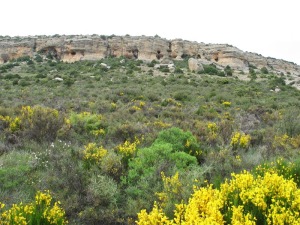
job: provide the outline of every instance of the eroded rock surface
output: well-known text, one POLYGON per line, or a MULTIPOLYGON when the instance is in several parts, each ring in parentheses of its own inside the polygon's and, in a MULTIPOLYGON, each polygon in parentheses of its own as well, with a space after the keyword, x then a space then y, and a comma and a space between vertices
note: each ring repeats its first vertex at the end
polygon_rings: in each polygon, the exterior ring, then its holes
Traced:
POLYGON ((51 56, 66 62, 72 62, 82 60, 98 60, 108 56, 118 57, 122 56, 133 59, 150 60, 158 60, 175 59, 194 58, 203 64, 208 64, 213 63, 224 67, 228 65, 233 69, 248 72, 250 65, 254 66, 259 69, 264 67, 278 74, 282 72, 297 76, 300 74, 300 66, 293 63, 278 59, 271 58, 267 58, 255 53, 244 52, 237 48, 226 44, 208 44, 200 43, 178 39, 170 40, 158 37, 136 36, 105 36, 91 35, 85 36, 81 35, 75 36, 61 36, 54 36, 50 37, 46 36, 22 37, 0 37, 0 63, 4 63, 10 60, 23 56, 33 56, 37 53, 51 56))

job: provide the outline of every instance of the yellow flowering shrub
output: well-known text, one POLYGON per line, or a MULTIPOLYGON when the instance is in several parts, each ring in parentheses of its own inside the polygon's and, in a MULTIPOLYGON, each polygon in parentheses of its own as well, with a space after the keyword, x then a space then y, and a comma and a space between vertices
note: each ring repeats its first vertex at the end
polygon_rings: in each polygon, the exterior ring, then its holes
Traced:
POLYGON ((135 139, 133 142, 131 142, 127 140, 122 144, 121 143, 118 147, 117 145, 117 151, 123 155, 123 156, 128 157, 134 155, 137 149, 137 147, 141 142, 136 136, 135 139))
POLYGON ((232 174, 232 181, 228 181, 221 185, 221 192, 225 199, 224 204, 228 210, 227 217, 227 221, 229 221, 230 210, 234 207, 241 205, 243 206, 243 213, 245 216, 249 213, 253 216, 253 220, 257 220, 256 224, 296 224, 300 223, 299 210, 299 203, 300 197, 298 196, 299 190, 295 182, 291 179, 286 179, 276 173, 267 172, 262 176, 258 176, 256 177, 248 172, 245 171, 240 174, 232 174))
POLYGON ((10 121, 9 128, 11 132, 14 132, 20 130, 21 124, 21 119, 18 117, 15 118, 10 121))
POLYGON ((272 143, 273 148, 282 149, 282 150, 295 149, 300 147, 300 135, 293 137, 288 136, 287 134, 282 134, 284 135, 275 135, 274 139, 272 143))
POLYGON ((63 119, 59 113, 58 110, 46 107, 38 106, 30 107, 32 106, 23 106, 21 110, 21 117, 20 115, 21 123, 21 128, 23 135, 31 139, 35 140, 39 142, 45 140, 50 141, 54 141, 57 136, 58 130, 62 128, 64 122, 63 119))
POLYGON ((83 151, 83 158, 86 163, 91 164, 96 164, 100 162, 103 158, 103 157, 107 155, 107 150, 102 147, 102 146, 99 147, 95 144, 97 143, 88 143, 85 147, 83 151))
POLYGON ((13 118, 9 116, 4 116, 0 115, 0 121, 3 121, 5 123, 5 127, 8 127, 9 131, 14 133, 15 132, 19 130, 20 130, 21 126, 21 119, 18 117, 13 118))
POLYGON ((170 105, 174 106, 178 108, 181 108, 182 106, 182 104, 174 99, 172 98, 168 98, 166 99, 162 102, 162 106, 165 106, 170 105))
POLYGON ((141 109, 141 107, 135 105, 133 106, 128 110, 132 113, 133 113, 137 111, 140 111, 141 109))
POLYGON ((18 135, 34 140, 39 142, 45 140, 49 141, 53 141, 57 136, 57 131, 63 127, 63 119, 59 114, 58 110, 50 108, 39 106, 23 106, 20 110, 18 115, 14 117, 5 116, 0 116, 0 120, 5 122, 9 132, 14 133, 18 133, 18 135))
POLYGON ((181 197, 182 186, 183 186, 179 178, 179 173, 177 172, 176 171, 175 175, 169 177, 165 176, 164 172, 161 172, 161 175, 163 183, 163 191, 161 192, 156 193, 160 201, 160 206, 163 208, 165 208, 168 203, 168 202, 172 202, 173 199, 177 197, 181 197))
POLYGON ((231 106, 231 102, 227 101, 223 101, 225 102, 222 102, 222 105, 226 107, 230 107, 231 106))
POLYGON ((144 101, 140 101, 139 103, 139 107, 141 108, 145 108, 144 107, 146 103, 144 101))
POLYGON ((156 127, 161 128, 168 128, 172 126, 172 124, 163 122, 164 121, 158 120, 156 121, 152 124, 156 127))
POLYGON ((239 147, 241 148, 245 148, 249 147, 251 139, 251 136, 249 134, 245 134, 240 132, 235 132, 232 137, 231 140, 230 145, 235 149, 239 147))
POLYGON ((255 225, 256 223, 256 219, 249 213, 248 212, 245 216, 244 213, 244 207, 241 205, 237 206, 233 206, 232 209, 232 217, 231 224, 234 225, 255 225))
POLYGON ((7 124, 8 125, 11 119, 9 116, 6 116, 0 115, 0 121, 2 121, 2 122, 7 124))
POLYGON ((138 214, 138 218, 137 225, 170 225, 172 224, 167 217, 163 212, 162 209, 159 208, 155 202, 154 205, 154 206, 152 211, 149 214, 145 211, 147 210, 143 210, 139 213, 138 214))
POLYGON ((231 179, 224 182, 219 189, 215 189, 210 185, 199 189, 195 189, 194 193, 190 198, 187 204, 183 203, 176 205, 173 219, 168 218, 162 208, 155 204, 153 209, 149 214, 143 209, 138 215, 138 219, 137 224, 171 224, 175 225, 202 224, 233 224, 237 225, 244 224, 250 225, 255 224, 300 224, 300 190, 292 179, 286 179, 276 173, 265 172, 263 176, 258 175, 256 176, 246 171, 239 174, 233 174, 231 179))
POLYGON ((254 173, 257 175, 263 176, 266 172, 273 173, 277 173, 277 174, 282 176, 286 179, 292 179, 300 186, 299 166, 299 164, 296 160, 296 162, 291 162, 287 161, 282 158, 279 158, 275 161, 269 162, 258 166, 254 169, 254 173))
POLYGON ((295 137, 292 137, 290 141, 291 145, 295 148, 300 148, 300 134, 295 137))
POLYGON ((279 135, 274 137, 273 147, 275 147, 276 149, 276 147, 280 148, 285 149, 289 146, 290 141, 290 137, 286 134, 282 135, 279 135))
POLYGON ((212 144, 215 142, 218 136, 217 133, 219 128, 218 127, 216 123, 212 122, 208 122, 207 127, 207 136, 206 141, 212 144))
POLYGON ((218 129, 217 124, 213 122, 209 122, 207 125, 208 130, 213 133, 216 133, 218 129))
POLYGON ((3 225, 29 225, 27 224, 36 225, 40 224, 47 225, 63 225, 68 223, 65 216, 65 212, 60 206, 60 202, 55 202, 54 203, 49 191, 43 192, 37 192, 34 202, 27 204, 19 203, 21 204, 13 204, 11 208, 3 211, 4 204, 0 204, 0 224, 3 225))
POLYGON ((106 133, 104 129, 100 128, 101 129, 91 131, 91 133, 95 136, 102 136, 106 134, 104 133, 106 133))

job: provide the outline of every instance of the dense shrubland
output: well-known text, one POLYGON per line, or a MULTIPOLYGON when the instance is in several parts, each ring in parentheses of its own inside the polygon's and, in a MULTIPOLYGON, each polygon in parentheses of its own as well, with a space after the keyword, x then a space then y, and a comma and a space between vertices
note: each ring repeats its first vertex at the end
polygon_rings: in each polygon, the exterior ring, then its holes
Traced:
POLYGON ((300 171, 299 165, 300 131, 300 92, 284 83, 284 79, 263 68, 247 75, 227 67, 222 71, 209 64, 200 75, 187 70, 187 60, 175 61, 175 70, 161 70, 153 68, 157 61, 147 62, 117 58, 108 58, 97 62, 83 61, 69 64, 37 56, 33 59, 24 57, 0 66, 0 217, 4 224, 19 224, 7 222, 8 216, 20 211, 24 218, 16 218, 31 224, 38 224, 38 220, 57 219, 57 224, 64 224, 68 220, 69 224, 133 224, 135 220, 140 224, 148 224, 152 220, 160 224, 190 224, 190 220, 211 224, 278 224, 283 221, 288 224, 299 224, 299 199, 300 171), (31 200, 40 195, 52 200, 44 206, 47 212, 58 212, 51 217, 42 211, 35 211, 38 205, 31 200), (247 81, 240 81, 236 76, 243 76, 247 81), (275 184, 272 191, 267 185, 275 184), (103 67, 102 63, 107 64, 111 68, 103 67), (47 215, 44 219, 36 214, 47 215), (281 90, 275 93, 275 87, 281 90), (280 182, 282 186, 275 185, 280 182))

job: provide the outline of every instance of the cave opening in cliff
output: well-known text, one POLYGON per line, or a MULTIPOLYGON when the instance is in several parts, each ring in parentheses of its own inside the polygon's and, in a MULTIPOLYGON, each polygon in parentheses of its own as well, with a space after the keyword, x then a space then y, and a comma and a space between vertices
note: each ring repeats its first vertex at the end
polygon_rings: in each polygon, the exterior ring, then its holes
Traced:
POLYGON ((214 59, 217 63, 219 59, 217 55, 214 59))
POLYGON ((164 56, 162 55, 160 50, 157 50, 156 58, 159 60, 160 59, 164 56))
POLYGON ((197 56, 198 59, 201 59, 201 55, 199 53, 197 56))
POLYGON ((77 54, 76 53, 75 51, 71 51, 71 55, 73 56, 77 54))
POLYGON ((138 51, 139 53, 138 49, 134 49, 133 52, 132 52, 135 59, 138 59, 138 51))
POLYGON ((47 47, 45 48, 44 48, 40 50, 39 51, 40 54, 47 55, 45 56, 49 59, 56 59, 56 60, 60 59, 60 57, 55 47, 47 47))
POLYGON ((189 59, 191 56, 188 54, 183 53, 181 56, 182 59, 189 59))

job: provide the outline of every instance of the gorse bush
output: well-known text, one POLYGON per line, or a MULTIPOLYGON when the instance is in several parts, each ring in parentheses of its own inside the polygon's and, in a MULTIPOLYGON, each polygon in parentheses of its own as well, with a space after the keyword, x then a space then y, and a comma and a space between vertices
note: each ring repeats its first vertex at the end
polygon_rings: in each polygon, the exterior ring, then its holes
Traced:
POLYGON ((96 143, 88 143, 85 147, 83 153, 83 158, 85 162, 88 167, 91 165, 96 164, 100 164, 100 163, 105 156, 107 155, 107 150, 102 147, 103 146, 97 147, 96 143))
POLYGON ((8 116, 4 117, 0 115, 0 120, 4 121, 8 123, 8 131, 17 135, 24 137, 24 138, 34 140, 38 142, 45 141, 49 142, 54 141, 57 136, 58 130, 62 127, 63 123, 63 118, 57 110, 45 107, 37 106, 32 107, 30 106, 23 106, 20 111, 19 115, 13 118, 8 116))
POLYGON ((63 118, 56 109, 47 108, 47 107, 36 106, 34 107, 26 106, 21 108, 21 114, 20 118, 21 122, 21 134, 27 138, 32 139, 39 142, 46 141, 50 142, 55 140, 57 136, 58 130, 62 127, 63 123, 63 118))
POLYGON ((168 218, 160 207, 155 203, 152 211, 148 213, 144 209, 139 213, 137 224, 141 225, 146 224, 238 224, 300 224, 300 219, 299 210, 300 192, 293 180, 285 179, 276 173, 265 172, 263 176, 255 176, 245 171, 239 174, 232 174, 231 180, 225 182, 221 185, 220 190, 214 189, 211 185, 195 190, 188 203, 177 204, 173 219, 168 218))
POLYGON ((250 135, 238 132, 235 132, 232 137, 231 140, 230 145, 235 149, 239 148, 238 147, 242 148, 246 148, 249 147, 250 142, 251 138, 250 135))
POLYGON ((299 189, 300 185, 300 174, 299 159, 298 159, 294 162, 290 162, 282 158, 278 158, 276 161, 268 162, 262 164, 256 167, 253 171, 253 173, 257 176, 262 176, 267 172, 272 173, 276 173, 281 176, 282 176, 286 179, 292 179, 297 185, 299 189))
POLYGON ((65 214, 64 210, 60 206, 60 202, 53 202, 52 198, 48 190, 44 192, 37 192, 34 202, 27 204, 19 203, 21 204, 13 204, 12 208, 6 209, 4 208, 4 204, 0 202, 0 224, 7 225, 25 225, 29 224, 34 225, 43 224, 47 225, 54 224, 61 225, 68 224, 65 214))
POLYGON ((141 140, 139 138, 135 137, 134 141, 130 142, 132 141, 127 140, 122 144, 121 144, 116 147, 117 151, 120 155, 122 155, 124 163, 127 165, 129 159, 135 156, 137 149, 137 148, 141 143, 142 142, 140 141, 144 139, 142 137, 141 140))

